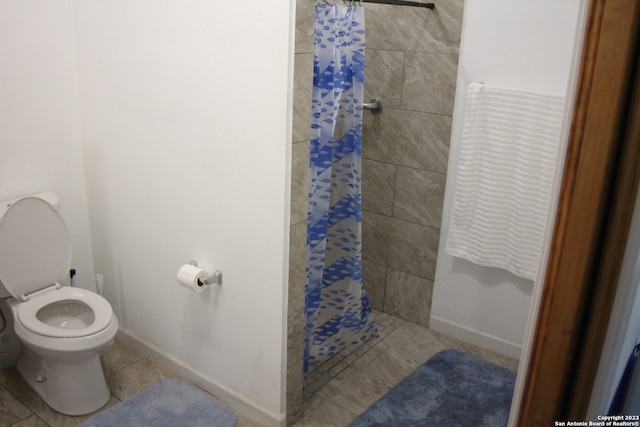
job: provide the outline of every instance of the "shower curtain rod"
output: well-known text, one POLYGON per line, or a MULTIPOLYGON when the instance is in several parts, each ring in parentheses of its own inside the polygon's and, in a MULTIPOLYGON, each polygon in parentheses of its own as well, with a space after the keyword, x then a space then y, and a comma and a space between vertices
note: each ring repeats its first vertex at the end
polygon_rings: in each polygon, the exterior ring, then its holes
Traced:
POLYGON ((421 7, 429 9, 435 9, 435 3, 421 3, 412 1, 398 0, 361 0, 362 2, 369 3, 374 3, 406 6, 421 7))

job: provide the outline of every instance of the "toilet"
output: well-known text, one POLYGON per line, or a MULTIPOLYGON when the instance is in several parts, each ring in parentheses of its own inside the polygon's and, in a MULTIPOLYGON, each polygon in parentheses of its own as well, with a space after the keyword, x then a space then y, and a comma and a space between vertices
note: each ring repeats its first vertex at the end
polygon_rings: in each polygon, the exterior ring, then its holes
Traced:
POLYGON ((22 353, 17 360, 17 371, 51 408, 66 415, 80 415, 93 412, 105 405, 110 395, 99 358, 98 351, 113 341, 118 329, 118 321, 109 303, 101 296, 85 289, 60 285, 69 272, 71 261, 71 242, 65 222, 60 215, 58 197, 53 193, 42 193, 0 202, 0 312, 4 326, 0 331, 0 343, 5 342, 6 351, 0 344, 0 357, 16 357, 16 336, 22 344, 22 353))

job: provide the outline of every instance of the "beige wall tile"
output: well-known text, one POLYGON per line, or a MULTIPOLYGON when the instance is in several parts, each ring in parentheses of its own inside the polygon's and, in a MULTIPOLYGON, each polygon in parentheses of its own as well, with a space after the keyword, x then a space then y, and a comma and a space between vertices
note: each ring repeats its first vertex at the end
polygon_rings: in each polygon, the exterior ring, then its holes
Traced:
POLYGON ((288 298, 290 300, 304 294, 306 277, 306 244, 307 222, 303 221, 290 227, 290 240, 289 263, 289 289, 288 298))
POLYGON ((296 0, 296 15, 295 38, 295 53, 313 53, 313 46, 315 0, 296 0))
POLYGON ((297 422, 302 417, 303 411, 303 394, 302 390, 303 376, 303 362, 301 358, 296 363, 289 366, 287 372, 287 382, 286 399, 287 407, 286 411, 287 419, 287 425, 290 426, 297 422))
POLYGON ((446 173, 449 150, 449 142, 451 130, 451 117, 426 113, 388 108, 381 114, 364 116, 362 152, 364 158, 442 173, 446 173))
POLYGON ((311 114, 313 81, 313 54, 295 54, 294 59, 293 118, 292 140, 294 143, 310 139, 311 114))
POLYGON ((309 140, 292 144, 291 177, 291 216, 290 220, 291 224, 296 224, 307 219, 308 206, 309 180, 309 140))
POLYGON ((289 301, 288 308, 288 323, 287 346, 287 366, 290 367, 298 363, 303 359, 304 343, 305 311, 304 312, 305 298, 304 294, 299 296, 289 301))
POLYGON ((440 228, 441 224, 444 193, 446 181, 446 175, 439 173, 404 167, 399 167, 396 178, 393 207, 393 216, 402 219, 423 224, 433 227, 440 228))
POLYGON ((363 259, 397 269, 424 278, 434 280, 435 267, 438 247, 439 233, 438 229, 372 213, 366 212, 363 215, 363 259))
POLYGON ((458 53, 461 33, 462 13, 463 0, 455 0, 438 3, 435 10, 387 5, 370 4, 366 5, 366 32, 367 47, 375 49, 448 53, 458 53))
POLYGON ((429 326, 430 311, 433 289, 433 281, 412 275, 393 269, 388 269, 386 282, 384 306, 387 313, 391 314, 423 326, 429 326))
POLYGON ((394 187, 397 165, 366 159, 362 159, 362 209, 364 210, 391 216, 393 205, 394 187))
POLYGON ((374 98, 382 100, 384 107, 397 108, 401 107, 403 75, 404 52, 383 50, 367 49, 365 56, 365 75, 364 94, 366 102, 374 98))
POLYGON ((383 265, 378 264, 371 262, 363 261, 362 272, 364 286, 371 308, 375 310, 383 311, 385 288, 386 272, 387 268, 383 265))
POLYGON ((458 55, 430 53, 407 52, 405 56, 405 68, 403 87, 402 108, 412 110, 445 115, 452 115, 456 82, 458 55))

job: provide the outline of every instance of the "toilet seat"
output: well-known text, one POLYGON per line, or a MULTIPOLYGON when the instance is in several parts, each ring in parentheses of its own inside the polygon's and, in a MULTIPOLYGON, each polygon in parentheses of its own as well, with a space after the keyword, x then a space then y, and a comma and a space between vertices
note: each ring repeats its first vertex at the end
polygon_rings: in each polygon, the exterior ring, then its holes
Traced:
POLYGON ((92 292, 77 288, 64 286, 56 290, 52 290, 30 298, 28 301, 19 303, 17 310, 17 316, 18 320, 25 328, 34 333, 43 336, 63 338, 72 338, 83 337, 95 334, 107 328, 111 323, 113 319, 113 312, 109 303, 101 296, 92 292), (41 321, 37 316, 39 311, 51 304, 59 303, 64 301, 71 301, 83 303, 93 311, 94 319, 91 324, 83 328, 73 329, 51 326, 41 321))

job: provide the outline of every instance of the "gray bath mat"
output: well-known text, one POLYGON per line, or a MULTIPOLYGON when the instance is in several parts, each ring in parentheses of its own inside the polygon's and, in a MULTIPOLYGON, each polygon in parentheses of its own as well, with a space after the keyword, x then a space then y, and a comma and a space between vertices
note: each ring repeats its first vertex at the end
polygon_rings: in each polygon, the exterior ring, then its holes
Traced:
POLYGON ((194 387, 179 379, 172 378, 161 381, 78 425, 78 427, 107 427, 130 426, 177 427, 232 427, 236 425, 237 417, 232 411, 219 404, 194 387))
POLYGON ((455 350, 443 350, 435 355, 392 389, 357 418, 349 427, 426 426, 489 427, 506 426, 515 383, 515 374, 507 369, 455 350))

